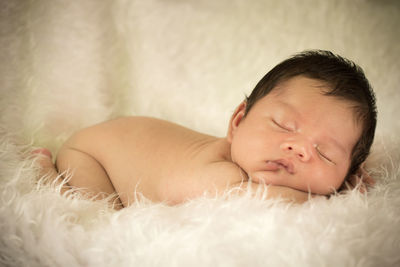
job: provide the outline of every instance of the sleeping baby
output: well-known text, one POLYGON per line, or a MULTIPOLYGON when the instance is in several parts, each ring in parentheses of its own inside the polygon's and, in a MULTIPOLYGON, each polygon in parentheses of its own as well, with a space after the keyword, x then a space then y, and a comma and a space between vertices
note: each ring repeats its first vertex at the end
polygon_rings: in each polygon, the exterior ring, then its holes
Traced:
POLYGON ((263 185, 267 198, 277 197, 300 203, 315 195, 329 195, 342 189, 348 183, 370 184, 374 181, 361 168, 369 152, 374 136, 377 115, 374 94, 361 68, 350 61, 330 52, 318 50, 300 53, 280 63, 264 76, 249 96, 236 108, 230 120, 226 137, 216 137, 200 133, 167 121, 145 117, 122 117, 80 130, 67 140, 60 149, 53 165, 50 152, 43 148, 33 152, 45 155, 40 157, 42 171, 56 178, 70 170, 71 174, 63 190, 82 187, 92 198, 103 198, 115 194, 114 203, 116 208, 129 206, 137 197, 137 193, 153 201, 174 205, 206 194, 217 195, 233 188, 249 189, 263 185))

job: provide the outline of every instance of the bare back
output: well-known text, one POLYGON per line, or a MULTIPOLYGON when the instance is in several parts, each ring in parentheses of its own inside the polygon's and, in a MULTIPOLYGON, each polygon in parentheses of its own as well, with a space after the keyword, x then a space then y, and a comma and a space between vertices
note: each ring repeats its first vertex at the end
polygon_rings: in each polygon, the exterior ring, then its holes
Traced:
POLYGON ((169 122, 152 118, 142 117, 124 117, 99 124, 79 131, 68 140, 61 149, 75 149, 92 156, 102 165, 123 203, 130 203, 134 201, 135 191, 139 192, 149 199, 155 201, 164 201, 174 204, 199 196, 206 192, 210 192, 214 194, 242 181, 241 169, 229 160, 230 155, 229 146, 224 139, 202 134, 169 122))

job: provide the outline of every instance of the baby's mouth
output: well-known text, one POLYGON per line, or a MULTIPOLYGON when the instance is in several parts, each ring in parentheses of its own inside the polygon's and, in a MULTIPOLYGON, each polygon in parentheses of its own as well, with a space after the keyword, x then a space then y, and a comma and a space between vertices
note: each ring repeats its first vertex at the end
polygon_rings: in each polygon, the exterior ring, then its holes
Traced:
POLYGON ((266 161, 266 166, 265 166, 267 171, 279 171, 277 170, 283 169, 287 171, 288 173, 293 174, 295 173, 294 170, 293 164, 291 162, 284 159, 280 159, 278 160, 270 160, 266 161))

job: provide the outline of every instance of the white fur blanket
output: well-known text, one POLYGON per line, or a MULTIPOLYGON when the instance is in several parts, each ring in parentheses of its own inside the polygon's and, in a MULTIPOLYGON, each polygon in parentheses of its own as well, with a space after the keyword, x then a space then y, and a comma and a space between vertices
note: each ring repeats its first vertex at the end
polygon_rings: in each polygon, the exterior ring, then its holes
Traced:
POLYGON ((118 0, 114 1, 22 0, 20 1, 0 1, 0 266, 400 266, 400 121, 397 116, 400 99, 400 49, 399 45, 400 6, 398 1, 384 0, 335 1, 211 0, 118 0), (367 168, 377 180, 377 185, 366 196, 355 191, 328 199, 314 199, 303 205, 287 205, 278 200, 256 200, 247 197, 224 199, 200 198, 179 206, 171 207, 155 203, 141 202, 118 212, 109 209, 105 203, 58 195, 57 188, 38 183, 38 167, 34 159, 28 157, 31 147, 46 146, 55 153, 64 140, 75 130, 119 115, 146 115, 167 119, 197 130, 220 136, 225 134, 229 116, 235 107, 269 69, 292 54, 310 48, 328 49, 354 60, 363 67, 377 93, 379 114, 377 136, 367 168))

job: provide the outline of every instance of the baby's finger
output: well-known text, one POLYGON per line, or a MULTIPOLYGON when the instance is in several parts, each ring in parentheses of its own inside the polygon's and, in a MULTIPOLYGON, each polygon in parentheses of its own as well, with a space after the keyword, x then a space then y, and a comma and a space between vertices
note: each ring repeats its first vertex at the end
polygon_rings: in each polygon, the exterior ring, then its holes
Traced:
POLYGON ((367 189, 366 191, 366 186, 363 184, 361 184, 359 188, 359 192, 364 194, 365 192, 366 194, 367 189))
POLYGON ((351 189, 355 188, 360 181, 359 177, 356 175, 352 175, 348 180, 349 183, 351 187, 351 189))
POLYGON ((351 176, 349 180, 348 180, 350 185, 350 189, 353 189, 357 187, 358 185, 359 190, 361 193, 365 193, 367 189, 363 179, 356 175, 352 175, 354 176, 351 176))
POLYGON ((372 186, 376 183, 374 179, 365 171, 363 171, 362 176, 361 175, 364 184, 371 186, 372 186))

